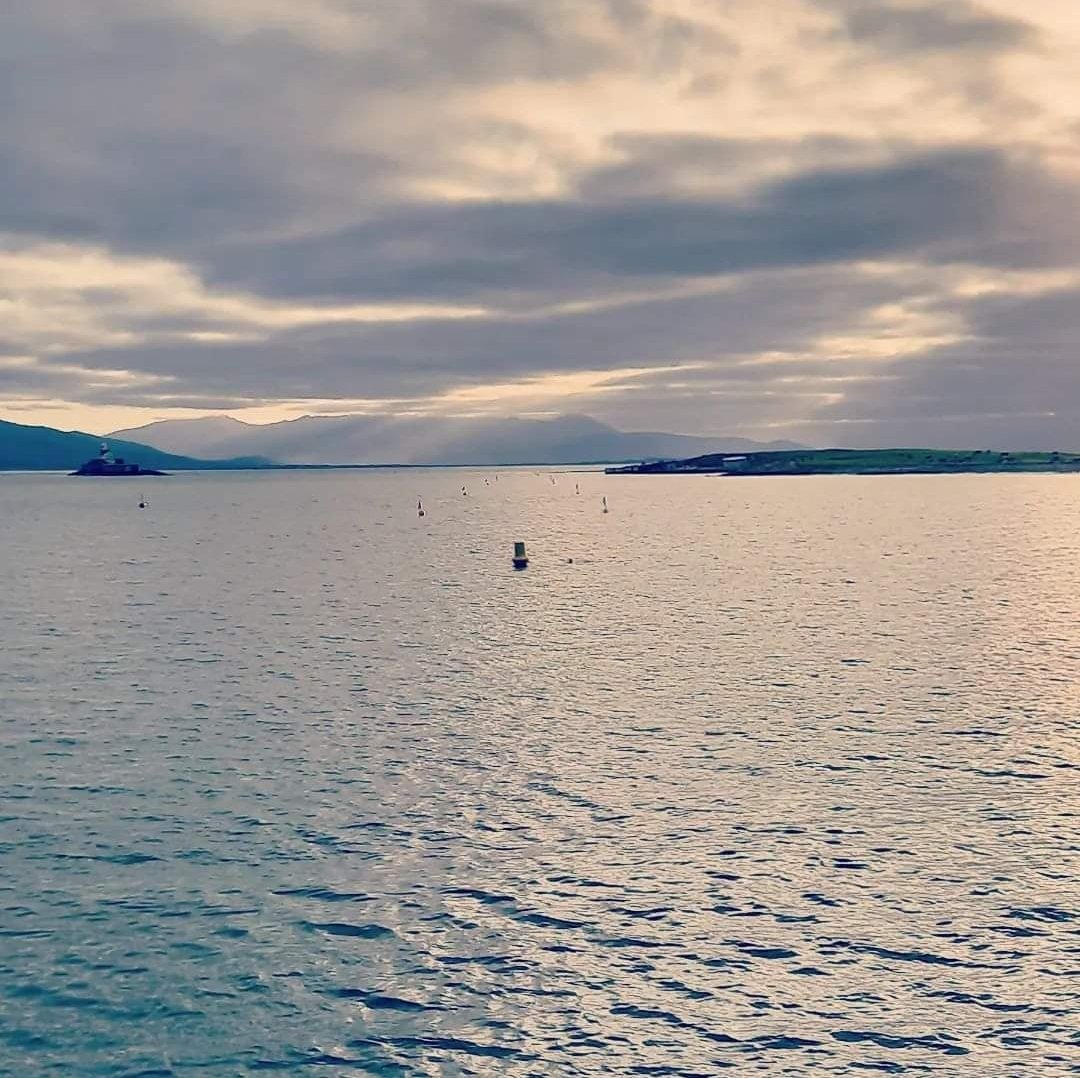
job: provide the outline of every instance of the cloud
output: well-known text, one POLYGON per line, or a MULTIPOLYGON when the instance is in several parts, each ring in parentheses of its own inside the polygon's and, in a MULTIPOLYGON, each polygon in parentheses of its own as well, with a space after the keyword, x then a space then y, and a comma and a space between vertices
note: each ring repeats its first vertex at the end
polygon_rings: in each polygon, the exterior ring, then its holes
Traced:
MULTIPOLYGON (((602 181, 584 183, 599 198, 412 205, 343 231, 265 245, 250 244, 214 249, 203 268, 214 284, 255 289, 262 293, 340 301, 345 297, 451 301, 474 295, 487 302, 499 297, 557 295, 623 287, 628 278, 698 277, 918 255, 932 261, 978 261, 990 265, 1029 265, 1073 256, 1057 223, 1075 215, 1077 195, 1032 162, 1015 159, 997 149, 953 147, 905 156, 880 164, 811 169, 762 184, 744 196, 689 198, 658 194, 637 198, 604 198, 602 181)), ((705 147, 696 139, 695 147, 729 153, 727 144, 705 147)))
POLYGON ((952 0, 948 5, 907 3, 890 0, 841 0, 845 28, 854 42, 868 44, 887 53, 903 55, 945 52, 1000 52, 1033 45, 1039 37, 1032 25, 1020 18, 999 16, 963 0, 952 0))
POLYGON ((847 440, 873 442, 885 433, 892 442, 924 441, 945 447, 976 448, 980 447, 1066 449, 1076 444, 1080 425, 1080 372, 1075 343, 1080 336, 1080 281, 1075 280, 1068 286, 1028 295, 994 292, 976 296, 965 311, 970 333, 964 338, 911 356, 889 367, 891 382, 888 387, 866 383, 841 402, 828 402, 821 407, 815 429, 843 430, 847 440))
POLYGON ((13 8, 0 41, 0 93, 10 105, 0 128, 0 309, 4 316, 0 408, 53 400, 97 416, 109 404, 154 410, 368 408, 588 409, 616 423, 744 433, 811 432, 818 441, 891 435, 902 424, 947 435, 947 416, 979 413, 1004 438, 1012 414, 1025 437, 1052 397, 1060 416, 1080 397, 1062 348, 1038 363, 1022 349, 1025 338, 1072 332, 1069 274, 1080 256, 1074 57, 1080 35, 1066 3, 783 0, 757 7, 700 0, 403 0, 392 4, 366 0, 161 0, 56 0, 13 8))
POLYGON ((188 405, 201 394, 242 408, 264 404, 268 384, 279 398, 291 402, 318 401, 322 410, 498 411, 511 407, 556 410, 572 405, 614 418, 621 414, 649 427, 647 407, 673 418, 692 406, 735 430, 778 419, 794 398, 806 408, 820 403, 850 379, 875 377, 882 355, 852 357, 836 331, 844 327, 859 343, 875 337, 885 357, 955 335, 956 327, 943 315, 918 309, 924 281, 914 277, 898 287, 891 276, 847 267, 761 273, 685 291, 536 313, 494 312, 470 319, 296 326, 269 333, 260 342, 163 340, 136 348, 110 347, 68 353, 55 361, 77 368, 89 383, 99 370, 130 369, 131 383, 111 389, 114 402, 149 407, 188 405))

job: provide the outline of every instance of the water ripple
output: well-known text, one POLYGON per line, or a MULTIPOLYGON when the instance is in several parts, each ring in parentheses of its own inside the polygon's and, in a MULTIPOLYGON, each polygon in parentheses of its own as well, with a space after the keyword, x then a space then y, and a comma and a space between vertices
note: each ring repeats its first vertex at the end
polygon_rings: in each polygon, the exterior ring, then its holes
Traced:
POLYGON ((472 482, 466 507, 456 472, 400 473, 172 476, 147 514, 131 513, 122 490, 43 477, 0 477, 0 949, 0 1074, 76 1078, 257 1074, 546 1076, 772 1074, 1076 1074, 1077 945, 1075 768, 1080 569, 1067 538, 1080 530, 1075 481, 1052 477, 719 480, 579 477, 580 498, 528 470, 472 482), (528 539, 530 570, 510 571, 509 542, 528 539), (429 515, 414 516, 417 482, 429 515))

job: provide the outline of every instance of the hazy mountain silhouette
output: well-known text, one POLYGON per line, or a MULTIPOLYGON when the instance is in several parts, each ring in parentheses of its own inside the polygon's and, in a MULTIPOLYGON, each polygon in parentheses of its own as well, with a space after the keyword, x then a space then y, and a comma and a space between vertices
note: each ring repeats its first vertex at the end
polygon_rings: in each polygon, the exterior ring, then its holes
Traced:
MULTIPOLYGON (((71 470, 97 456, 102 440, 102 436, 80 432, 67 432, 41 426, 31 426, 0 420, 0 470, 71 470)), ((266 462, 247 458, 239 460, 202 460, 170 453, 148 445, 108 437, 106 440, 113 455, 149 469, 170 470, 198 470, 257 466, 266 462)))
POLYGON ((622 432, 587 416, 569 415, 548 419, 506 418, 399 417, 385 415, 311 416, 265 425, 252 425, 227 417, 163 421, 115 433, 112 437, 134 438, 165 451, 209 457, 260 456, 285 464, 467 464, 484 466, 540 463, 563 464, 685 457, 717 452, 738 452, 803 448, 791 442, 762 443, 740 438, 712 438, 657 432, 622 432))

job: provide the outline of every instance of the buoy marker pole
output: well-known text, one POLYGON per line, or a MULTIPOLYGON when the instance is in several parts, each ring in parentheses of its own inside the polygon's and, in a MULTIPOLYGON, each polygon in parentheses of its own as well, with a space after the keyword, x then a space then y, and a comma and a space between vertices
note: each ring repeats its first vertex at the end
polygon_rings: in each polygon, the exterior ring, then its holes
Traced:
POLYGON ((524 541, 515 541, 514 545, 512 561, 513 567, 518 570, 526 568, 528 564, 528 558, 526 552, 526 547, 524 541))

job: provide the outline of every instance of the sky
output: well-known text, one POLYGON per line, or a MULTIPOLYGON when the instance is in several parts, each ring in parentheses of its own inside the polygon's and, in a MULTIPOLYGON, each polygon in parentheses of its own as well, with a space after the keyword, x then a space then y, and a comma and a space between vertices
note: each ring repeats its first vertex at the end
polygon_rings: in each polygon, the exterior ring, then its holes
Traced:
POLYGON ((1080 2, 1067 0, 308 0, 43 0, 6 6, 0 26, 0 417, 100 433, 157 419, 226 414, 260 422, 318 413, 591 415, 622 428, 793 439, 813 444, 1080 449, 1080 2))

